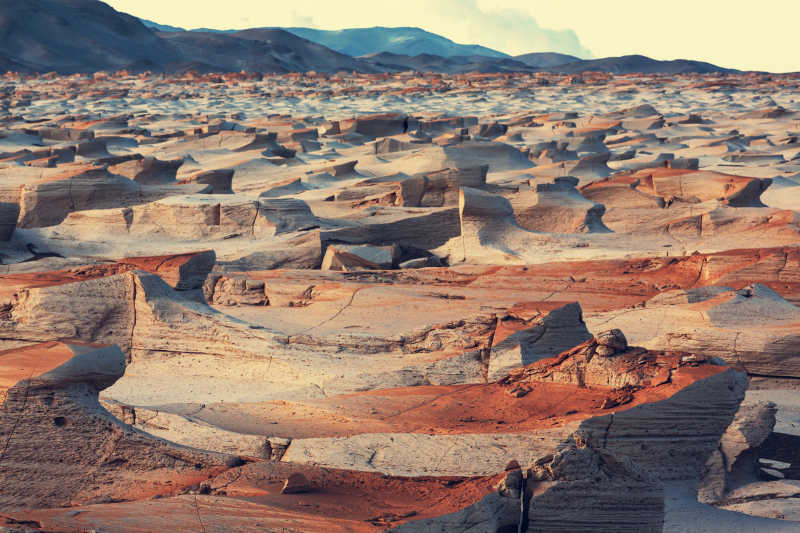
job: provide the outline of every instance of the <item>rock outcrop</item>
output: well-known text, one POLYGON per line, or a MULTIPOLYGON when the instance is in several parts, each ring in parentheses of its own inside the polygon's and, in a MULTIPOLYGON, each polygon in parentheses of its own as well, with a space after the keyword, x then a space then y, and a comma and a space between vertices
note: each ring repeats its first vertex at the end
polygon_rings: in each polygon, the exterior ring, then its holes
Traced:
POLYGON ((229 277, 219 274, 214 274, 207 279, 203 288, 204 294, 207 302, 225 306, 248 305, 264 306, 269 304, 267 287, 263 280, 253 280, 242 277, 229 277))
POLYGON ((0 437, 3 443, 0 468, 4 482, 0 488, 0 504, 5 509, 63 506, 172 493, 235 465, 236 458, 178 446, 152 437, 125 424, 108 413, 98 402, 98 393, 122 377, 125 370, 125 356, 116 346, 103 347, 77 344, 48 343, 0 354, 6 381, 16 375, 21 379, 7 390, 0 409, 0 437), (45 468, 49 475, 38 475, 45 468))
POLYGON ((372 55, 352 59, 276 28, 220 33, 152 30, 95 0, 0 0, 10 33, 0 31, 0 95, 0 351, 0 529, 40 531, 420 531, 510 533, 517 531, 790 531, 800 518, 800 444, 796 387, 800 330, 800 193, 797 76, 756 73, 698 74, 711 68, 698 62, 648 62, 639 56, 576 63, 568 56, 502 58, 372 55), (57 38, 76 75, 43 74, 57 38), (104 57, 62 39, 78 19, 104 57), (133 57, 122 49, 135 41, 146 54, 133 57), (620 75, 618 70, 672 73, 620 75))
POLYGON ((731 491, 747 483, 757 480, 759 471, 758 448, 765 442, 772 432, 775 425, 777 408, 775 403, 743 403, 734 419, 723 435, 718 448, 707 461, 705 474, 701 481, 698 498, 702 502, 714 504, 723 502, 731 491))
POLYGON ((579 181, 577 178, 561 177, 554 179, 552 183, 531 183, 531 192, 521 192, 510 199, 518 225, 530 230, 555 233, 571 233, 604 232, 609 231, 602 222, 605 206, 589 201, 582 197, 575 188, 579 181))
POLYGON ((526 491, 528 495, 527 523, 522 524, 529 531, 555 532, 600 531, 660 532, 663 528, 664 512, 664 495, 658 480, 645 473, 630 461, 618 458, 604 449, 596 449, 579 442, 538 460, 526 474, 526 491))

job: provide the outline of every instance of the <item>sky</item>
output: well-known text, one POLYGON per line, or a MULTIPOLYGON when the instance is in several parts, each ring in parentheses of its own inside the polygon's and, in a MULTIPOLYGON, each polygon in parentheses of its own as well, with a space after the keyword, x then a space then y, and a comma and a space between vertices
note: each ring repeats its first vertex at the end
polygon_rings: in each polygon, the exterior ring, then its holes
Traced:
POLYGON ((479 44, 513 55, 531 52, 555 51, 585 58, 640 54, 663 60, 692 59, 707 61, 723 67, 776 72, 800 71, 800 55, 796 51, 796 25, 800 17, 800 0, 648 0, 401 0, 227 0, 220 2, 193 0, 104 0, 116 9, 163 24, 189 28, 237 29, 266 26, 300 26, 332 30, 346 28, 380 26, 416 26, 464 44, 479 44))

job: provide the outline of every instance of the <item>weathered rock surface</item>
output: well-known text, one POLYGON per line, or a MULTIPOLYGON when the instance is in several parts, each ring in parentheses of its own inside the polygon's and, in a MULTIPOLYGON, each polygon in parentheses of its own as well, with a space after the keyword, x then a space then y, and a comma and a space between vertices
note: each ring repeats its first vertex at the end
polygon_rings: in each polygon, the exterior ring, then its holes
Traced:
POLYGON ((18 376, 23 378, 6 390, 0 410, 0 437, 4 442, 0 465, 4 482, 0 488, 0 502, 4 509, 65 506, 112 499, 127 499, 174 492, 227 468, 229 457, 179 446, 154 438, 127 425, 112 416, 98 404, 98 393, 122 377, 125 369, 125 356, 116 346, 100 347, 75 344, 48 343, 0 354, 5 382, 18 376), (38 475, 45 468, 48 476, 38 475))
POLYGON ((775 424, 777 407, 772 403, 743 403, 732 422, 723 435, 719 447, 708 460, 706 473, 700 484, 699 501, 706 503, 720 503, 724 501, 728 493, 745 484, 756 480, 759 472, 758 449, 772 433, 775 424))
POLYGON ((689 351, 718 357, 753 374, 790 377, 799 375, 795 348, 800 330, 800 309, 763 284, 753 284, 738 289, 722 286, 710 286, 696 289, 667 291, 648 301, 644 307, 632 310, 616 318, 612 312, 606 323, 624 328, 634 334, 636 341, 652 349, 689 351), (653 330, 652 324, 670 324, 653 330))
MULTIPOLYGON (((382 54, 358 60, 383 73, 267 73, 252 72, 156 74, 120 71, 70 76, 6 73, 0 80, 0 338, 1 396, 26 418, 11 417, 12 439, 0 440, 1 495, 42 509, 3 509, 0 527, 46 531, 387 531, 641 531, 773 531, 797 530, 798 422, 795 388, 800 296, 800 170, 796 122, 800 85, 794 76, 744 73, 674 75, 546 72, 437 74, 437 59, 382 54), (37 377, 94 353, 128 362, 124 376, 109 369, 44 382, 37 377), (304 492, 280 494, 292 477, 304 492), (257 462, 235 467, 226 452, 257 462), (61 340, 74 348, 36 348, 61 340)), ((261 52, 257 70, 284 72, 297 58, 273 62, 284 33, 263 28, 233 34, 159 33, 170 47, 220 46, 190 66, 203 71, 234 41, 261 52)), ((288 43, 309 53, 325 51, 299 38, 288 43)), ((471 71, 477 63, 450 57, 448 65, 471 71)), ((514 71, 520 63, 505 58, 490 64, 514 71)), ((42 3, 33 24, 56 3, 42 3)))
POLYGON ((502 317, 498 326, 499 333, 495 333, 489 363, 488 380, 496 380, 503 377, 514 368, 527 365, 539 359, 563 352, 581 343, 591 336, 584 323, 580 306, 574 303, 551 311, 546 317, 531 320, 512 314, 502 317), (503 326, 513 324, 513 328, 505 338, 501 338, 503 326))
POLYGON ((554 233, 570 233, 603 232, 609 231, 602 222, 605 206, 586 200, 575 188, 579 179, 567 177, 557 177, 550 183, 531 183, 531 192, 521 192, 511 198, 511 202, 517 222, 523 227, 530 230, 554 233))
POLYGON ((566 447, 553 454, 538 460, 527 473, 526 491, 530 494, 529 499, 526 525, 529 530, 546 532, 577 531, 615 531, 658 532, 662 531, 664 517, 664 505, 662 489, 658 481, 635 466, 631 461, 617 458, 606 450, 593 448, 581 443, 566 447))
POLYGON ((208 278, 203 288, 204 294, 207 302, 219 305, 229 306, 240 305, 268 305, 269 301, 267 288, 264 281, 247 279, 242 277, 227 277, 220 274, 216 274, 208 278))

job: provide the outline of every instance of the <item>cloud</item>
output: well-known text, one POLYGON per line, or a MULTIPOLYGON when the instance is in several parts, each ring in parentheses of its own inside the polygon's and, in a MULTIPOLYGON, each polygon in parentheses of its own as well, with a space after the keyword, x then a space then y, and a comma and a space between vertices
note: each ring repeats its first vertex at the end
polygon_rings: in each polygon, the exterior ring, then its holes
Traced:
POLYGON ((453 26, 448 33, 460 35, 457 39, 451 36, 455 40, 476 41, 488 46, 514 55, 531 52, 559 52, 585 58, 593 57, 590 50, 582 45, 576 33, 572 30, 554 30, 542 28, 534 17, 520 9, 510 8, 484 7, 475 0, 439 0, 435 5, 435 10, 451 19, 453 26))
POLYGON ((290 18, 290 27, 302 27, 317 28, 313 17, 307 14, 299 13, 296 11, 292 11, 290 18))

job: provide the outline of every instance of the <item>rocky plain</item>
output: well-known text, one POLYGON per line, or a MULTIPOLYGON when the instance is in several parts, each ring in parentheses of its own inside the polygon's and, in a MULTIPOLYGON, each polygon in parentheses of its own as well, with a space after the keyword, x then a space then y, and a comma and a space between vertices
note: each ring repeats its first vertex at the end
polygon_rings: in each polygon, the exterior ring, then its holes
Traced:
POLYGON ((733 73, 656 75, 592 73, 135 74, 122 71, 69 75, 4 75, 0 86, 0 532, 223 532, 775 532, 800 530, 800 76, 733 73))

